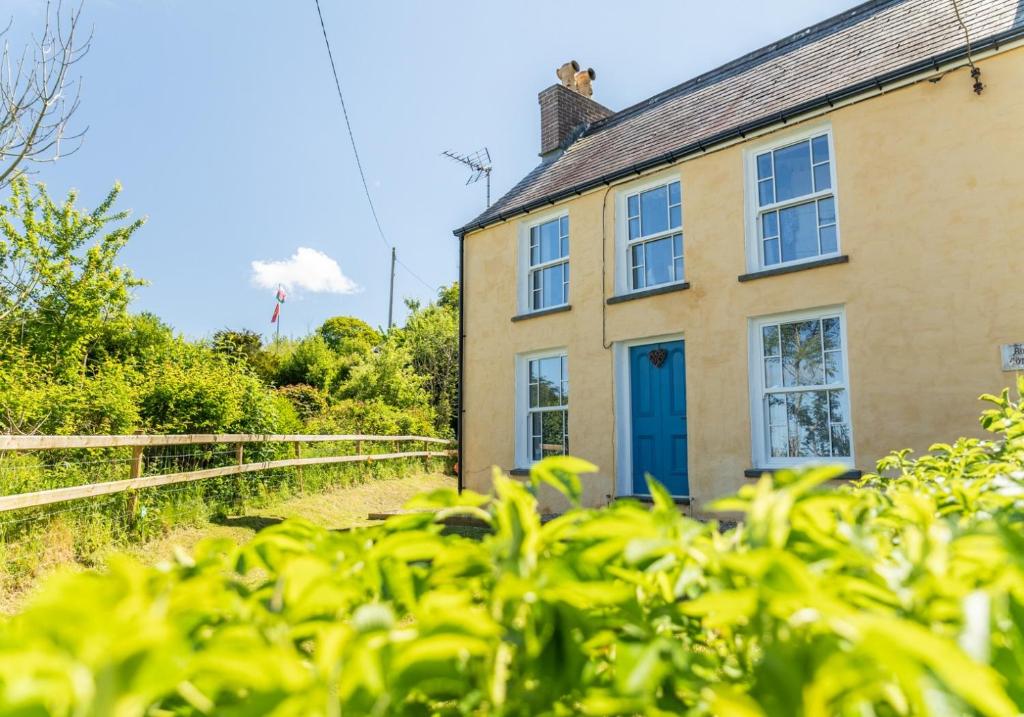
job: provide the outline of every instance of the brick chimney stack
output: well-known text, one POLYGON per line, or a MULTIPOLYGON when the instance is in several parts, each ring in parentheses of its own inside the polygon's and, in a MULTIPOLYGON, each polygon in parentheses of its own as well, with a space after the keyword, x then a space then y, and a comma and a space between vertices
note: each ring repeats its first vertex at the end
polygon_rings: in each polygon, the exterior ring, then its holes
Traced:
POLYGON ((569 61, 555 71, 560 82, 540 92, 538 97, 541 113, 541 158, 554 159, 570 142, 579 128, 595 121, 611 115, 612 111, 591 99, 593 93, 592 84, 597 75, 591 67, 581 71, 577 61, 569 61))

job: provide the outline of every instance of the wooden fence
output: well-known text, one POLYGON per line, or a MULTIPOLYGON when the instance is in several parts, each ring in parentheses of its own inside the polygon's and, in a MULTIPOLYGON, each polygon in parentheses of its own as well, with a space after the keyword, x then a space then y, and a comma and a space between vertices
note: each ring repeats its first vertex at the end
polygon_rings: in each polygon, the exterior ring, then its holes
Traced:
POLYGON ((45 436, 0 435, 0 452, 132 447, 129 476, 125 479, 0 496, 0 513, 127 491, 282 468, 297 468, 301 485, 301 470, 306 466, 400 459, 448 457, 451 450, 423 450, 364 453, 365 443, 394 443, 396 450, 402 443, 422 443, 425 447, 451 444, 450 440, 420 436, 334 435, 246 434, 182 434, 176 435, 45 436), (143 476, 146 447, 226 444, 235 445, 235 462, 231 465, 192 471, 143 476), (244 453, 246 444, 288 443, 293 446, 294 458, 246 463, 244 453), (355 443, 355 450, 353 454, 308 457, 302 458, 302 444, 324 442, 355 443))

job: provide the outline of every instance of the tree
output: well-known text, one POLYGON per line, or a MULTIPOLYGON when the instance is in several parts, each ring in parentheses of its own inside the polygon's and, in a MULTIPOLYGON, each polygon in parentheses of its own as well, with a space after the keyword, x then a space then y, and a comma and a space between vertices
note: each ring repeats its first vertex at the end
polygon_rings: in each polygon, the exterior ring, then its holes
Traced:
POLYGON ((213 347, 215 351, 231 356, 249 359, 262 349, 262 337, 256 332, 248 329, 234 330, 225 328, 213 333, 213 347))
POLYGON ((368 348, 378 345, 382 338, 380 333, 365 322, 355 317, 347 316, 336 316, 326 320, 319 328, 318 332, 330 348, 337 352, 347 352, 346 348, 354 344, 360 344, 368 348))
POLYGON ((227 355, 246 364, 267 384, 278 382, 280 373, 282 369, 282 358, 278 350, 271 351, 264 348, 261 335, 257 332, 247 329, 236 330, 224 328, 214 333, 212 343, 214 351, 227 355))
POLYGON ((424 378, 424 387, 430 396, 430 401, 436 412, 437 429, 442 430, 455 430, 458 374, 458 315, 459 287, 456 283, 440 289, 437 302, 424 307, 411 307, 412 312, 405 326, 399 333, 401 342, 408 351, 414 371, 424 378))
POLYGON ((95 210, 89 211, 76 208, 77 193, 72 190, 61 204, 54 203, 40 183, 34 193, 25 176, 20 176, 11 183, 12 194, 6 204, 0 204, 0 335, 17 341, 27 348, 32 356, 42 359, 56 369, 85 371, 90 346, 109 322, 120 321, 126 317, 132 289, 145 284, 128 269, 117 264, 118 255, 130 238, 145 222, 141 219, 126 223, 131 212, 111 210, 122 188, 117 183, 95 210))
POLYGON ((339 358, 328 346, 320 335, 314 334, 298 342, 287 355, 283 357, 277 377, 277 383, 281 386, 302 384, 312 386, 322 390, 326 390, 339 369, 339 358))
MULTIPOLYGON (((6 40, 0 58, 0 188, 6 186, 26 170, 27 163, 52 162, 77 150, 85 131, 72 135, 67 134, 68 123, 79 106, 81 79, 76 82, 69 77, 72 67, 88 52, 91 36, 79 43, 79 25, 82 7, 73 10, 62 20, 62 7, 59 1, 53 13, 48 0, 42 33, 15 58, 6 40)), ((9 24, 0 34, 2 38, 11 29, 9 24)))
POLYGON ((411 357, 407 349, 393 339, 385 342, 353 366, 348 377, 339 387, 338 396, 343 399, 354 399, 364 401, 379 399, 390 406, 401 409, 422 409, 429 406, 429 395, 424 388, 424 378, 416 373, 411 366, 411 357))
POLYGON ((121 320, 109 322, 103 326, 99 334, 91 343, 88 349, 90 368, 109 362, 142 364, 155 357, 164 354, 174 339, 174 333, 171 327, 154 314, 148 311, 124 316, 121 320))

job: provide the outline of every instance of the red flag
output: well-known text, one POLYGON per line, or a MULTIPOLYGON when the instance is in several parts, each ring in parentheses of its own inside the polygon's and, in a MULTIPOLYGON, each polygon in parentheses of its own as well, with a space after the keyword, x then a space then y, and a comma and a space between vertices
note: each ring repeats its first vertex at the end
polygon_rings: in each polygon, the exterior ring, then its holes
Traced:
POLYGON ((279 318, 280 312, 280 304, 276 304, 273 313, 271 321, 272 324, 277 322, 279 318))

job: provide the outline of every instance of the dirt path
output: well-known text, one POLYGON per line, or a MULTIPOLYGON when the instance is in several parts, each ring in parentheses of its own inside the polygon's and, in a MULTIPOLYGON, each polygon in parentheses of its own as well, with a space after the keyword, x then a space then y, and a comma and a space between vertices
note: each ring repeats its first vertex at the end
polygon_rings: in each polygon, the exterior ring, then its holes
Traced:
MULTIPOLYGON (((456 478, 440 474, 422 474, 403 478, 375 480, 352 486, 335 488, 322 493, 297 497, 246 511, 215 522, 175 528, 160 538, 135 546, 109 551, 126 553, 145 563, 154 564, 172 557, 176 548, 190 550, 201 540, 212 537, 228 538, 240 544, 253 536, 258 530, 290 518, 303 518, 332 529, 364 526, 374 524, 366 517, 371 513, 397 510, 418 493, 444 487, 455 487, 456 478)), ((32 578, 31 583, 11 592, 0 589, 0 615, 14 613, 49 574, 59 569, 86 569, 80 564, 65 559, 51 563, 32 578)))

